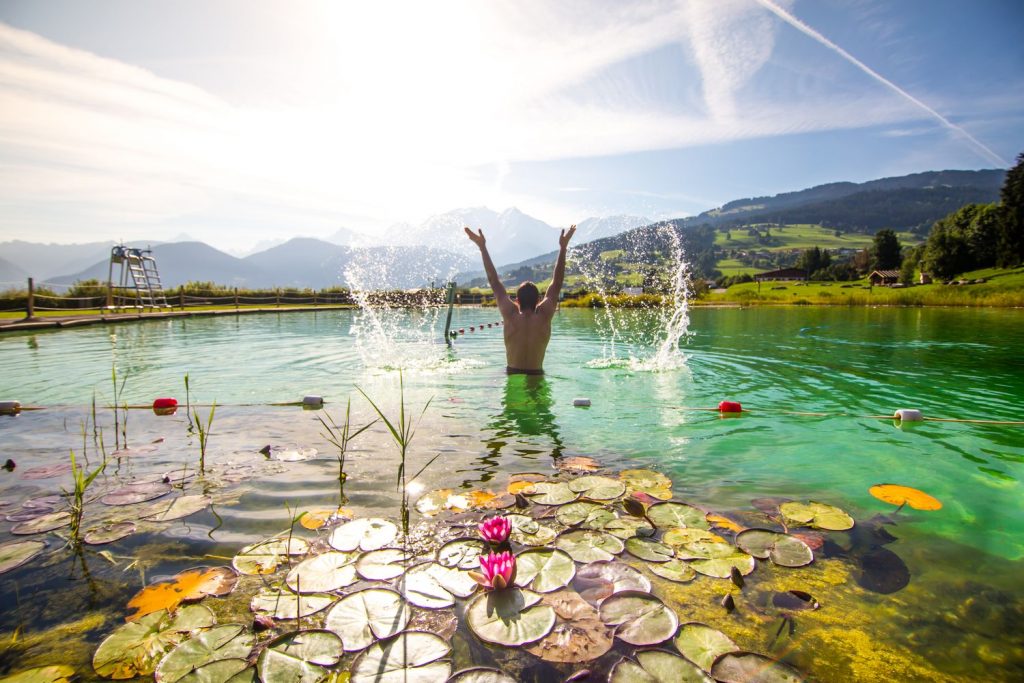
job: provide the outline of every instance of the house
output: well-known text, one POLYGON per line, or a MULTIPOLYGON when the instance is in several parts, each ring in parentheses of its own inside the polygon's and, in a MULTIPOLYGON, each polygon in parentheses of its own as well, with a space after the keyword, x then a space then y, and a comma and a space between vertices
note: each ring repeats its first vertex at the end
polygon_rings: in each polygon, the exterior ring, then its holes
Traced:
POLYGON ((921 272, 919 277, 919 281, 921 285, 928 284, 932 284, 933 280, 929 273, 921 272))
POLYGON ((797 268, 785 268, 777 270, 759 273, 754 276, 755 281, 803 281, 807 280, 807 274, 805 270, 797 268))
POLYGON ((900 277, 900 270, 874 270, 869 276, 869 280, 873 286, 894 284, 898 282, 900 277))

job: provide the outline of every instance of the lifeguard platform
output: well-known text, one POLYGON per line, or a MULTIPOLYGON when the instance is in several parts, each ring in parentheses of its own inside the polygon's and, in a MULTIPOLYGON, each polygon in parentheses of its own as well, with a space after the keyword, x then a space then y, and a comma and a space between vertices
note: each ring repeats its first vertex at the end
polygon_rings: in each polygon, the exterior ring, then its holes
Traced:
POLYGON ((117 310, 128 308, 169 308, 163 288, 156 261, 151 249, 130 248, 122 244, 112 247, 108 275, 107 308, 117 310), (119 270, 115 281, 115 266, 119 270))

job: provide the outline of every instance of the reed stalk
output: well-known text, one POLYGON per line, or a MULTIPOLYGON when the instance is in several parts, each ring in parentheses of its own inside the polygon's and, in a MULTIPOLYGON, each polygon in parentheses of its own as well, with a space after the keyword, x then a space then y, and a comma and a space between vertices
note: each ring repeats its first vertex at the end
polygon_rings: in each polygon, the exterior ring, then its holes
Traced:
POLYGON ((73 449, 71 450, 70 457, 74 486, 74 490, 70 492, 71 498, 70 504, 71 520, 70 531, 72 544, 77 547, 81 545, 81 524, 84 511, 85 495, 89 487, 100 473, 105 469, 107 462, 105 454, 100 465, 90 473, 85 467, 78 467, 73 449))
POLYGON ((325 409, 324 413, 326 420, 321 416, 317 416, 324 429, 321 434, 325 439, 336 447, 338 451, 337 457, 339 466, 338 476, 340 505, 346 504, 347 499, 344 493, 344 485, 348 476, 345 471, 347 449, 351 441, 380 420, 376 419, 352 432, 351 423, 351 399, 348 399, 343 422, 339 425, 325 409))
POLYGON ((205 459, 208 441, 210 435, 215 413, 216 405, 216 401, 214 401, 211 407, 206 424, 204 425, 201 420, 197 409, 194 414, 195 420, 195 426, 198 433, 200 447, 199 474, 205 474, 205 459))

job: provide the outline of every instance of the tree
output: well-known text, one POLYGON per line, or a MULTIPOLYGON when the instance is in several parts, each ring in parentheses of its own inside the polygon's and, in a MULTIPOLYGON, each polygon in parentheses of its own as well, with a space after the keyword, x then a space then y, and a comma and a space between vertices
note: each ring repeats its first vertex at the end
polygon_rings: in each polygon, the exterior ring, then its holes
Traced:
POLYGON ((1002 210, 997 205, 968 204, 934 223, 924 249, 923 260, 928 271, 939 278, 948 279, 963 272, 995 265, 997 261, 997 244, 1001 230, 1002 210))
POLYGON ((1000 231, 997 250, 997 264, 1001 267, 1011 267, 1024 263, 1024 152, 1018 155, 1016 165, 1008 171, 1001 193, 1001 212, 1000 231))
POLYGON ((873 268, 879 270, 889 270, 899 268, 902 260, 901 255, 901 245, 895 233, 889 229, 884 229, 876 233, 871 249, 872 263, 873 268))
POLYGON ((946 280, 951 278, 958 274, 970 269, 972 261, 968 245, 962 234, 956 230, 951 219, 956 218, 955 214, 937 222, 933 227, 925 248, 924 257, 924 264, 930 274, 939 279, 946 280))

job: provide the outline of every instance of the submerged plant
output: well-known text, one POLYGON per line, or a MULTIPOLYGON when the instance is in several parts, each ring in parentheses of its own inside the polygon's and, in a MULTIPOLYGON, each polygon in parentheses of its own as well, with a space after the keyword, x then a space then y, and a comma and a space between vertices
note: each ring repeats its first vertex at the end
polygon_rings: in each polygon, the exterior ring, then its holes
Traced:
POLYGON ((216 406, 216 401, 213 401, 205 426, 200 419, 198 411, 195 411, 195 426, 198 432, 200 447, 200 455, 199 470, 201 474, 205 472, 205 458, 208 440, 211 433, 211 429, 214 418, 216 406))
POLYGON ((70 450, 70 457, 74 486, 74 490, 70 492, 71 500, 69 504, 71 517, 70 524, 71 543, 75 546, 81 545, 81 522, 83 517, 86 491, 100 473, 105 469, 107 462, 105 454, 99 466, 91 472, 87 472, 86 468, 77 466, 74 450, 70 450))
POLYGON ((347 478, 345 471, 346 454, 349 443, 363 432, 379 421, 377 419, 353 431, 351 425, 351 399, 347 403, 343 422, 339 426, 327 411, 323 411, 327 419, 318 415, 318 419, 326 431, 320 434, 338 449, 338 456, 339 472, 338 476, 340 504, 344 504, 347 500, 344 493, 344 485, 347 478))

